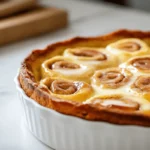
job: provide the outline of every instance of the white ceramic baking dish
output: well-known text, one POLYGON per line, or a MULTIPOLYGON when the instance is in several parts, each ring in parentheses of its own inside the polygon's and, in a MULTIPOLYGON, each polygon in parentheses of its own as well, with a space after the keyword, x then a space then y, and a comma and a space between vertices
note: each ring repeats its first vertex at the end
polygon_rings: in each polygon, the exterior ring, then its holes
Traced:
POLYGON ((111 124, 104 122, 97 122, 84 120, 76 117, 61 114, 53 110, 44 107, 40 105, 30 98, 26 96, 23 90, 22 91, 16 76, 15 81, 16 85, 19 95, 20 100, 22 101, 25 113, 26 122, 29 129, 33 134, 36 137, 41 141, 47 145, 57 150, 150 150, 150 128, 146 127, 133 126, 129 125, 117 125, 111 124))

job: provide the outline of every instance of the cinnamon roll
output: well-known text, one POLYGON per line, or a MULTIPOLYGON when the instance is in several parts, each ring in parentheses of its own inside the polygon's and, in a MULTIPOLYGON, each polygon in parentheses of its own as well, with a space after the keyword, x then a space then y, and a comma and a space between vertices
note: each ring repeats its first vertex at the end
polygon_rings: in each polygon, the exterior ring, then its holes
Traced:
POLYGON ((41 80, 40 84, 48 89, 49 93, 54 96, 62 99, 63 100, 69 100, 79 102, 85 101, 87 99, 91 96, 93 92, 92 87, 88 84, 84 82, 80 81, 73 81, 64 79, 54 78, 46 78, 42 80, 41 80))
POLYGON ((144 56, 134 57, 127 61, 127 62, 120 65, 121 68, 126 68, 132 72, 137 74, 137 75, 139 74, 143 74, 150 73, 150 55, 146 55, 144 56))
POLYGON ((75 62, 68 58, 66 58, 62 56, 57 56, 43 62, 42 67, 42 76, 45 77, 59 77, 68 79, 84 81, 89 82, 90 78, 90 77, 93 73, 93 69, 89 67, 85 66, 75 62))
POLYGON ((136 94, 141 96, 145 98, 150 101, 150 76, 146 75, 141 75, 140 77, 139 75, 131 86, 131 88, 135 93, 136 91, 136 94))
POLYGON ((132 74, 128 71, 123 69, 115 68, 111 68, 109 69, 99 70, 95 72, 95 73, 92 78, 92 86, 96 92, 102 95, 108 93, 116 93, 125 92, 125 86, 127 86, 132 76, 132 74))
POLYGON ((148 45, 143 41, 139 39, 133 38, 129 38, 127 39, 123 39, 118 41, 114 43, 109 44, 106 48, 107 50, 116 55, 119 55, 120 61, 121 62, 123 62, 130 58, 130 57, 143 55, 146 54, 148 54, 150 51, 150 49, 148 45))
POLYGON ((64 51, 64 56, 77 60, 78 62, 87 66, 92 66, 94 68, 99 69, 108 67, 112 67, 117 66, 117 62, 118 62, 116 57, 105 49, 103 48, 95 48, 81 47, 83 48, 78 48, 68 49, 64 51))
POLYGON ((121 111, 138 111, 140 108, 140 106, 138 102, 137 102, 131 97, 120 94, 114 95, 115 94, 111 95, 97 96, 95 97, 90 99, 83 103, 89 104, 93 104, 92 105, 97 107, 101 109, 102 108, 111 109, 109 110, 113 109, 111 110, 117 109, 121 111))

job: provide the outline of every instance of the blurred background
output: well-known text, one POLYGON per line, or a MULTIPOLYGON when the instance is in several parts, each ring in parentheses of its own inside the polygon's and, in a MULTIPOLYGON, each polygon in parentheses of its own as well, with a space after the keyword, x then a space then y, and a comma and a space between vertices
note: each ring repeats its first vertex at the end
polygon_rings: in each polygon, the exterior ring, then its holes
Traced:
MULTIPOLYGON (((139 13, 145 13, 144 17, 149 15, 150 9, 150 0, 0 0, 0 45, 9 44, 7 43, 18 41, 27 38, 45 33, 63 28, 71 24, 72 20, 77 21, 77 20, 82 22, 82 19, 87 19, 94 18, 99 22, 103 19, 104 26, 109 28, 110 31, 117 27, 112 27, 107 26, 107 22, 108 18, 111 23, 112 24, 117 22, 117 20, 114 21, 115 18, 118 19, 118 28, 128 27, 128 23, 133 22, 134 29, 137 28, 137 23, 135 23, 135 15, 139 22, 145 24, 143 21, 143 16, 139 21, 139 13), (121 20, 125 21, 125 17, 128 21, 124 24, 120 24, 121 20), (103 15, 103 12, 108 12, 109 15, 107 17, 103 15), (116 15, 111 14, 116 11, 116 15), (121 17, 120 12, 121 13, 124 13, 121 17), (120 15, 120 19, 119 20, 118 15, 120 15)), ((98 24, 91 21, 91 26, 95 26, 98 24)), ((146 21, 150 20, 148 16, 148 19, 145 19, 146 21)), ((147 24, 147 25, 149 29, 149 24, 147 24)), ((96 28, 94 27, 93 31, 96 28)), ((89 27, 89 22, 88 25, 89 27)))
POLYGON ((106 2, 113 3, 126 6, 126 7, 130 7, 143 10, 145 11, 149 11, 150 13, 150 0, 78 0, 81 1, 94 1, 101 2, 99 1, 103 2, 102 1, 106 2))

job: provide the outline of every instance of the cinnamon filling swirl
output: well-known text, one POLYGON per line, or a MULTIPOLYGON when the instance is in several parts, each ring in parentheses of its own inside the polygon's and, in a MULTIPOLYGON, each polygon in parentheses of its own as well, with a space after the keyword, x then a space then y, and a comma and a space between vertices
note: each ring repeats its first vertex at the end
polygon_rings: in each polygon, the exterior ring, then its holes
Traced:
POLYGON ((98 80, 102 86, 103 85, 105 87, 113 88, 117 88, 125 84, 129 79, 128 77, 123 74, 119 71, 115 70, 109 70, 111 71, 101 72, 101 71, 96 73, 95 76, 96 76, 96 80, 98 80))
POLYGON ((78 69, 81 67, 77 64, 66 61, 62 60, 61 61, 57 61, 50 65, 50 68, 53 69, 78 69))
POLYGON ((131 87, 134 88, 139 91, 146 92, 150 92, 150 77, 146 76, 139 76, 131 87))
POLYGON ((134 52, 140 50, 141 49, 141 45, 137 44, 139 43, 131 42, 128 42, 124 43, 120 43, 118 46, 119 49, 130 52, 134 52))
POLYGON ((128 98, 122 97, 119 95, 115 95, 113 96, 99 97, 92 100, 91 99, 91 103, 99 107, 104 107, 114 109, 118 109, 122 110, 131 111, 139 110, 139 104, 136 102, 128 98))
POLYGON ((50 88, 51 92, 56 93, 54 94, 59 94, 68 95, 73 94, 79 90, 79 89, 82 85, 79 83, 69 82, 62 80, 55 80, 51 83, 50 88))
POLYGON ((141 70, 149 70, 150 68, 150 57, 146 57, 144 58, 145 57, 141 58, 133 59, 131 62, 132 66, 133 66, 141 70))
POLYGON ((102 61, 107 59, 106 55, 98 51, 94 50, 75 50, 77 51, 73 51, 72 54, 76 56, 83 57, 95 57, 96 59, 97 60, 98 60, 102 61))

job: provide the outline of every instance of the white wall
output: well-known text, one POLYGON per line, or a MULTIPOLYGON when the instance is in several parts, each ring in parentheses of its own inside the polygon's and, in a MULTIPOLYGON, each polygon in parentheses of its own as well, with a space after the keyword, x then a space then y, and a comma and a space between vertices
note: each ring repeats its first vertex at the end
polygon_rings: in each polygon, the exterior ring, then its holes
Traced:
POLYGON ((128 0, 128 4, 134 7, 135 8, 144 9, 142 10, 150 11, 150 0, 128 0))
MULTIPOLYGON (((134 7, 132 8, 136 8, 141 9, 146 11, 150 11, 150 0, 127 0, 127 3, 128 5, 134 7)), ((100 0, 85 0, 88 1, 102 1, 100 0)), ((82 1, 84 0, 79 0, 82 1)), ((76 1, 77 1, 78 0, 76 0, 76 1)))

